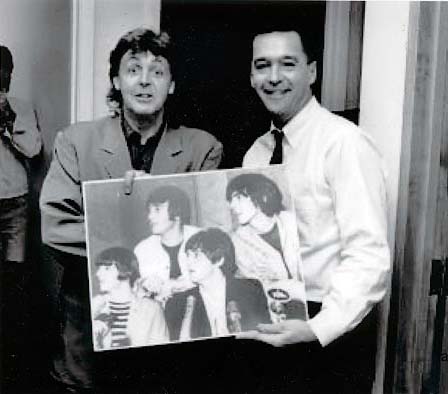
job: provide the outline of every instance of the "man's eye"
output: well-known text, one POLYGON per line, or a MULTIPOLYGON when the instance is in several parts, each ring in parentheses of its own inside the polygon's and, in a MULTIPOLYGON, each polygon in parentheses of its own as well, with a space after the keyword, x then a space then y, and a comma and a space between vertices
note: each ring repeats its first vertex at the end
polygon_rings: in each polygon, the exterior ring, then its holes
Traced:
POLYGON ((128 73, 133 74, 137 73, 139 69, 137 66, 133 66, 128 68, 128 73))
POLYGON ((162 76, 164 75, 164 71, 161 69, 156 69, 153 71, 154 75, 158 76, 162 76))
POLYGON ((267 63, 256 63, 254 66, 256 70, 263 70, 269 67, 269 64, 267 63))
POLYGON ((282 65, 283 67, 288 68, 293 68, 297 65, 296 64, 295 62, 283 62, 282 65))

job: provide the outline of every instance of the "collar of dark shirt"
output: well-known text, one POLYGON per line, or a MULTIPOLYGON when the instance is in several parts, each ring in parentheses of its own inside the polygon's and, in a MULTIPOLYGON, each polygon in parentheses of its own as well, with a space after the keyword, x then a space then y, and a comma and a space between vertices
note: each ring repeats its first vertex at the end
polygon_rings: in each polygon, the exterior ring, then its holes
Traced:
POLYGON ((150 144, 155 141, 158 142, 166 127, 167 121, 164 119, 159 129, 156 134, 147 139, 146 143, 144 144, 141 143, 141 134, 132 127, 126 119, 122 113, 121 115, 121 125, 126 141, 130 144, 138 147, 150 144))

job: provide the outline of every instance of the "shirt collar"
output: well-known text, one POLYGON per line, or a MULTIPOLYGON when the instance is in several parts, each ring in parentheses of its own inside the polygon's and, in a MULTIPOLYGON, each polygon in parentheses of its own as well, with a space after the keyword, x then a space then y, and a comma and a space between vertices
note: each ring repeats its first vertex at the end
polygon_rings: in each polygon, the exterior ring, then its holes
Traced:
MULTIPOLYGON (((137 141, 141 141, 140 133, 132 128, 132 127, 126 119, 123 113, 122 112, 120 117, 121 121, 121 127, 125 137, 126 141, 129 141, 132 135, 135 134, 139 137, 137 141)), ((157 133, 154 135, 148 138, 145 144, 145 146, 148 141, 158 141, 163 133, 166 131, 167 125, 166 119, 163 119, 163 121, 157 133)))
MULTIPOLYGON (((300 130, 304 128, 308 123, 310 119, 319 107, 319 104, 313 95, 306 105, 284 126, 282 130, 285 136, 285 140, 293 147, 297 146, 300 140, 300 130)), ((276 128, 271 121, 270 132, 276 128)))

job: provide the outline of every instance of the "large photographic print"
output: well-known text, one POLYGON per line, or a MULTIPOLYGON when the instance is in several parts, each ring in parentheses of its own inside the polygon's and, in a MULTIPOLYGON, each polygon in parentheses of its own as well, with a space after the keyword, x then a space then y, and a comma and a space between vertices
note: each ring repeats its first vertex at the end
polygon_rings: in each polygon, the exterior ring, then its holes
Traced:
POLYGON ((143 346, 226 336, 253 329, 260 323, 278 322, 290 318, 307 319, 307 313, 295 213, 283 165, 253 170, 244 169, 161 176, 145 176, 134 180, 131 194, 125 194, 124 180, 95 181, 83 183, 89 268, 92 324, 95 351, 143 346))

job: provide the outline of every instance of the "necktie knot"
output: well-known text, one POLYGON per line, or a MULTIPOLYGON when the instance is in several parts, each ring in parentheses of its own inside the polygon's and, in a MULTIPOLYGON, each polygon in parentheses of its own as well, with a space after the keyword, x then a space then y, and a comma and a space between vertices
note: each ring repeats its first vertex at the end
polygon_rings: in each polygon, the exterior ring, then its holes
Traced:
POLYGON ((283 154, 282 143, 284 135, 284 132, 280 130, 276 129, 275 129, 271 131, 272 135, 274 136, 275 144, 272 156, 270 162, 270 164, 281 164, 283 160, 283 154))

